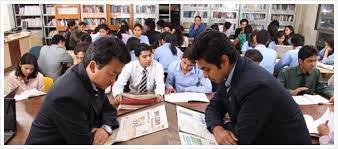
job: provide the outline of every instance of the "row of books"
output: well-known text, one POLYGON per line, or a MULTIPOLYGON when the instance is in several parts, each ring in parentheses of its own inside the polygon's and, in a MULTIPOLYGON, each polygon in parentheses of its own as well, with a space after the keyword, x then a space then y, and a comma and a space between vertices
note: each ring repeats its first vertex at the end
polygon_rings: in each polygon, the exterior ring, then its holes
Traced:
POLYGON ((42 25, 41 18, 39 17, 35 17, 37 18, 31 18, 21 19, 21 24, 23 24, 23 21, 27 21, 28 23, 28 27, 41 27, 42 25))
POLYGON ((77 7, 62 7, 58 8, 58 14, 78 14, 79 12, 77 7))
POLYGON ((85 13, 103 13, 104 11, 104 5, 93 5, 95 6, 89 5, 84 5, 83 8, 82 12, 85 13))
POLYGON ((239 8, 239 4, 211 4, 210 7, 212 8, 219 9, 234 10, 238 9, 239 8))
POLYGON ((111 5, 110 9, 111 13, 124 13, 129 14, 130 12, 129 7, 131 6, 127 5, 111 5))
POLYGON ((19 13, 17 14, 22 15, 41 15, 41 11, 40 6, 23 6, 25 7, 20 7, 19 9, 19 13))
MULTIPOLYGON (((68 24, 71 20, 72 19, 61 19, 63 20, 58 20, 58 21, 61 27, 62 26, 67 26, 68 24)), ((75 20, 75 24, 78 24, 80 22, 77 20, 75 20)))
POLYGON ((242 18, 245 18, 249 20, 262 20, 266 19, 266 14, 264 13, 243 13, 242 16, 242 18))
POLYGON ((272 4, 272 9, 275 10, 290 10, 294 11, 296 6, 295 4, 272 4))
POLYGON ((208 18, 208 11, 184 11, 183 14, 183 18, 194 18, 196 16, 201 16, 203 18, 208 18))
POLYGON ((275 14, 271 15, 271 20, 274 20, 288 22, 293 22, 294 20, 294 15, 290 15, 278 14, 275 14))
POLYGON ((99 25, 100 23, 100 19, 98 18, 93 19, 95 18, 86 18, 82 21, 85 23, 87 24, 85 25, 99 25))
POLYGON ((129 18, 111 18, 111 25, 117 25, 121 24, 122 20, 123 21, 129 22, 129 18))
POLYGON ((235 12, 222 12, 214 11, 213 14, 213 18, 218 19, 236 19, 237 17, 237 13, 235 12))
POLYGON ((243 7, 242 8, 245 10, 265 10, 269 7, 265 4, 245 4, 241 6, 243 7))
POLYGON ((136 13, 140 13, 153 14, 157 13, 156 10, 156 5, 144 5, 138 6, 140 5, 136 5, 136 13))

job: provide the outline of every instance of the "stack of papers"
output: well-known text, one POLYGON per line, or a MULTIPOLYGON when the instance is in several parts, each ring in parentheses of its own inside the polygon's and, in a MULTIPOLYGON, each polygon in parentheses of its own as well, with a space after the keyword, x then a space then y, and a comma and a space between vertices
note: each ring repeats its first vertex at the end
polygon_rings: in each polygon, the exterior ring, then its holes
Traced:
POLYGON ((166 95, 165 96, 165 101, 172 102, 185 102, 194 101, 205 102, 209 102, 209 100, 205 94, 203 93, 197 93, 186 92, 182 93, 173 93, 166 95))
POLYGON ((319 104, 329 104, 329 100, 326 99, 319 95, 310 95, 306 94, 302 96, 292 96, 295 101, 298 105, 304 105, 319 104))
POLYGON ((35 89, 27 90, 23 92, 19 95, 17 95, 13 98, 17 101, 23 100, 25 99, 29 99, 27 98, 38 96, 44 95, 47 93, 38 90, 34 88, 35 89))

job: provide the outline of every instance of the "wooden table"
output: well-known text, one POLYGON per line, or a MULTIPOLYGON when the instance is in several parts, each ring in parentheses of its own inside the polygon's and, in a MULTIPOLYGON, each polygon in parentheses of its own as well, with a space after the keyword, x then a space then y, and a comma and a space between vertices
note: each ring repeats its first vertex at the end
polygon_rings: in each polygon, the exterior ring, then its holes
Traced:
MULTIPOLYGON (((41 104, 42 104, 44 96, 40 96, 38 97, 34 97, 29 99, 16 102, 17 127, 17 132, 15 136, 7 143, 9 144, 16 145, 20 145, 24 144, 29 133, 31 126, 32 123, 34 119, 37 115, 41 104)), ((333 109, 333 105, 304 105, 300 106, 300 108, 303 113, 309 115, 311 115, 315 120, 321 117, 321 116, 329 107, 333 109)), ((206 107, 209 103, 192 102, 188 102, 190 103, 176 103, 179 105, 193 109, 198 110, 196 111, 204 112, 206 107)), ((318 138, 313 138, 312 141, 314 144, 318 144, 318 138)), ((129 111, 119 111, 119 115, 129 111)), ((208 95, 209 99, 212 95, 208 95)))

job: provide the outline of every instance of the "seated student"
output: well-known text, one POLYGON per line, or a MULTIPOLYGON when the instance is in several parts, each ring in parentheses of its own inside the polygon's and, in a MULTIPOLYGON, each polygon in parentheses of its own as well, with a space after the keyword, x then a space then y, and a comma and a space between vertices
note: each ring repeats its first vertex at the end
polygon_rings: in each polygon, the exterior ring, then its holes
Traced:
POLYGON ((334 39, 332 38, 328 38, 325 42, 325 48, 322 49, 319 53, 318 60, 322 62, 324 64, 333 65, 334 63, 334 39))
POLYGON ((121 29, 118 31, 117 37, 121 40, 122 40, 125 45, 127 44, 128 39, 132 37, 133 36, 129 34, 129 27, 127 25, 123 25, 119 28, 121 29))
POLYGON ((157 31, 161 33, 163 32, 163 28, 165 21, 161 19, 159 20, 158 20, 156 24, 156 28, 155 31, 157 31))
POLYGON ((75 65, 55 82, 45 97, 38 114, 33 122, 27 139, 25 144, 88 144, 104 144, 108 138, 119 125, 117 118, 117 111, 109 101, 103 90, 113 83, 124 65, 130 61, 130 56, 125 46, 120 40, 113 38, 100 38, 91 45, 86 53, 83 63, 75 65))
POLYGON ((108 26, 109 25, 104 24, 100 24, 100 26, 99 24, 97 28, 98 32, 96 34, 92 35, 90 36, 92 36, 92 40, 93 42, 98 39, 102 37, 108 37, 109 35, 110 30, 108 26))
POLYGON ((275 37, 274 36, 274 41, 272 41, 269 43, 268 48, 273 49, 274 49, 276 45, 284 45, 285 35, 286 34, 282 31, 278 31, 275 37))
POLYGON ((201 33, 206 30, 206 28, 204 24, 203 25, 201 16, 195 16, 194 18, 194 22, 189 28, 189 36, 190 38, 194 38, 198 36, 201 33))
POLYGON ((45 76, 53 78, 54 82, 61 74, 62 68, 62 63, 69 63, 73 64, 73 58, 66 52, 65 47, 65 39, 63 36, 59 35, 54 35, 51 41, 51 45, 50 46, 46 45, 41 48, 40 55, 38 61, 39 68, 44 75, 45 76))
POLYGON ((256 49, 263 55, 263 59, 259 66, 261 66, 266 69, 266 70, 272 74, 273 74, 275 61, 276 61, 277 55, 276 51, 272 49, 267 48, 266 46, 269 42, 270 38, 270 36, 269 32, 265 30, 262 30, 257 33, 258 34, 254 37, 254 41, 258 44, 255 46, 255 50, 256 49))
POLYGON ((152 49, 156 49, 158 47, 159 43, 158 43, 160 36, 160 32, 155 31, 155 23, 153 19, 149 18, 147 20, 146 18, 144 24, 144 28, 143 32, 144 31, 143 35, 146 35, 148 37, 150 45, 152 46, 152 49))
POLYGON ((284 45, 291 45, 291 40, 294 34, 294 30, 293 26, 289 25, 288 25, 286 26, 285 26, 284 30, 285 36, 284 45))
POLYGON ((162 100, 165 91, 164 76, 163 68, 161 64, 156 61, 152 59, 152 49, 149 45, 142 43, 139 48, 135 49, 135 53, 137 60, 132 61, 124 66, 117 80, 114 84, 112 88, 113 97, 115 98, 114 104, 120 104, 122 100, 122 95, 124 88, 129 80, 129 86, 131 93, 136 93, 140 94, 149 93, 153 93, 157 95, 158 102, 162 100))
MULTIPOLYGON (((122 20, 121 22, 121 26, 125 25, 129 27, 128 22, 126 20, 122 20)), ((133 31, 129 28, 129 32, 128 30, 129 34, 129 35, 133 35, 133 31)))
POLYGON ((255 63, 259 65, 263 59, 263 56, 258 50, 254 49, 250 49, 245 52, 245 57, 247 57, 254 61, 255 63))
POLYGON ((194 60, 192 60, 192 52, 190 49, 186 49, 188 50, 185 50, 181 60, 171 63, 168 68, 168 75, 166 79, 166 93, 187 92, 209 93, 213 92, 212 91, 212 85, 210 80, 204 77, 202 70, 199 69, 196 64, 194 60))
POLYGON ((173 28, 174 30, 173 24, 170 22, 165 22, 163 26, 163 32, 173 33, 173 28))
POLYGON ((137 60, 137 57, 135 55, 135 49, 140 48, 140 39, 139 39, 135 37, 130 37, 132 38, 129 38, 126 45, 128 50, 129 50, 131 58, 131 61, 137 60))
POLYGON ((18 64, 17 65, 16 70, 12 71, 9 75, 7 79, 7 81, 8 89, 11 91, 18 87, 17 94, 19 94, 26 90, 35 89, 39 90, 44 92, 44 81, 43 76, 39 71, 38 64, 36 59, 33 55, 29 53, 25 53, 21 58, 18 64))
POLYGON ((253 49, 257 44, 254 39, 255 35, 256 36, 258 32, 258 30, 254 30, 249 36, 249 39, 247 41, 246 40, 242 46, 241 51, 243 53, 244 53, 249 49, 253 49))
POLYGON ((106 22, 107 22, 105 18, 100 18, 100 26, 102 24, 106 24, 106 22))
POLYGON ((91 35, 87 34, 85 34, 81 36, 81 38, 80 42, 77 43, 84 43, 91 44, 92 43, 92 39, 91 35))
POLYGON ((230 38, 231 34, 231 32, 232 32, 230 28, 231 28, 232 24, 231 22, 226 21, 224 24, 223 28, 223 32, 225 33, 228 38, 230 38))
POLYGON ((70 49, 66 49, 69 50, 73 50, 76 45, 80 40, 83 35, 88 33, 85 30, 86 24, 84 22, 80 22, 77 27, 78 28, 72 31, 70 36, 69 45, 70 49))
POLYGON ((158 47, 155 51, 154 56, 154 60, 155 60, 161 63, 164 69, 164 72, 167 72, 169 64, 177 60, 180 60, 182 56, 182 51, 178 48, 176 47, 178 46, 177 43, 175 35, 172 34, 167 32, 165 32, 161 34, 160 42, 162 46, 158 47))
POLYGON ((298 53, 300 49, 301 49, 304 44, 304 37, 302 35, 298 34, 294 34, 291 40, 291 45, 292 43, 293 50, 290 50, 284 53, 281 58, 278 62, 274 67, 274 70, 277 74, 283 67, 287 66, 294 67, 294 66, 298 66, 298 61, 299 61, 298 57, 298 53))
POLYGON ((304 46, 299 50, 298 54, 299 62, 299 66, 293 67, 289 67, 284 69, 279 73, 278 78, 281 83, 293 96, 307 94, 315 94, 313 93, 319 94, 328 98, 333 98, 333 93, 329 88, 325 82, 324 82, 320 73, 319 69, 316 69, 316 66, 318 53, 317 49, 311 46, 304 46))
POLYGON ((138 38, 140 39, 140 43, 144 43, 149 45, 149 40, 147 36, 146 35, 142 35, 142 29, 143 29, 141 24, 135 24, 134 27, 133 31, 134 37, 138 38))
POLYGON ((72 21, 69 21, 67 25, 68 29, 63 33, 64 38, 65 36, 66 42, 66 49, 70 49, 69 44, 69 42, 71 34, 72 31, 75 30, 76 25, 74 20, 70 20, 72 21))
POLYGON ((183 26, 179 25, 176 25, 174 28, 173 32, 175 33, 172 33, 176 35, 176 39, 178 44, 181 48, 187 48, 189 45, 189 41, 188 37, 183 34, 184 29, 183 26))
POLYGON ((90 45, 89 44, 84 42, 85 43, 80 43, 82 42, 78 43, 76 47, 74 49, 74 54, 76 58, 75 62, 74 63, 74 64, 78 64, 83 62, 83 59, 86 52, 90 45))

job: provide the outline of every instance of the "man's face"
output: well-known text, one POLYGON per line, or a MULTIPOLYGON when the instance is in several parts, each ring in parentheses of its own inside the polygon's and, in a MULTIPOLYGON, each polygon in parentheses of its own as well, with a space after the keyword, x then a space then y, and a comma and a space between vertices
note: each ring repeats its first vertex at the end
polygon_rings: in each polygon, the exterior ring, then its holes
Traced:
POLYGON ((84 30, 85 26, 86 25, 79 25, 78 27, 78 31, 82 32, 84 30))
POLYGON ((107 31, 104 29, 100 29, 99 31, 100 37, 106 37, 108 35, 108 31, 107 31))
POLYGON ((196 61, 198 66, 203 72, 204 77, 208 78, 213 82, 218 83, 216 84, 221 83, 226 79, 230 72, 232 68, 232 66, 229 62, 228 57, 225 55, 222 56, 221 68, 219 68, 215 65, 207 62, 203 59, 200 59, 196 61))
POLYGON ((188 59, 186 58, 182 58, 181 63, 181 69, 184 71, 190 71, 195 65, 195 63, 194 63, 188 59))
POLYGON ((195 18, 194 22, 196 23, 194 24, 199 26, 201 23, 201 19, 197 17, 198 18, 195 18))
POLYGON ((91 70, 89 75, 92 76, 90 79, 96 86, 102 89, 106 89, 109 86, 115 82, 116 78, 121 71, 124 65, 124 64, 119 61, 118 59, 114 58, 111 61, 100 69, 96 63, 97 62, 91 61, 90 64, 86 67, 89 68, 91 70))
POLYGON ((100 24, 106 24, 106 20, 105 19, 101 19, 100 24))
POLYGON ((151 65, 152 59, 153 59, 152 56, 153 52, 152 54, 152 50, 148 50, 146 51, 142 51, 139 56, 139 58, 138 56, 141 66, 143 66, 145 68, 151 65))
POLYGON ((83 60, 85 53, 83 51, 79 51, 76 55, 76 60, 77 58, 78 63, 81 63, 83 60))
POLYGON ((304 60, 299 59, 300 67, 304 69, 303 70, 307 73, 312 71, 316 68, 317 60, 317 56, 315 55, 310 57, 309 57, 304 60))

